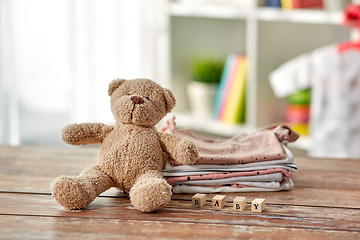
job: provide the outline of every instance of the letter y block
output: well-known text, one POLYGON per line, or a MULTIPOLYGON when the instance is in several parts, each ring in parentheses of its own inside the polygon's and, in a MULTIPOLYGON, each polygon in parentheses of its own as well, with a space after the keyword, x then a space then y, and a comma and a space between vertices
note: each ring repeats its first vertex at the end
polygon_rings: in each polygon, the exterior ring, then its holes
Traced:
POLYGON ((265 199, 255 198, 252 202, 251 207, 251 211, 256 212, 262 212, 264 210, 265 206, 265 199))

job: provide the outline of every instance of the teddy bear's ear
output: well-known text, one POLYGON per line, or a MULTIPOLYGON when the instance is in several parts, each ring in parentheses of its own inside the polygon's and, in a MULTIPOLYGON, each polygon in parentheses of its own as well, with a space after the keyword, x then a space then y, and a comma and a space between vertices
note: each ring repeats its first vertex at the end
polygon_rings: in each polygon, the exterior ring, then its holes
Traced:
POLYGON ((109 85, 108 91, 108 95, 111 96, 114 91, 122 84, 127 80, 124 79, 116 79, 112 81, 109 85))
POLYGON ((166 111, 169 112, 175 107, 176 101, 174 96, 172 92, 168 89, 164 88, 164 93, 166 104, 166 111))

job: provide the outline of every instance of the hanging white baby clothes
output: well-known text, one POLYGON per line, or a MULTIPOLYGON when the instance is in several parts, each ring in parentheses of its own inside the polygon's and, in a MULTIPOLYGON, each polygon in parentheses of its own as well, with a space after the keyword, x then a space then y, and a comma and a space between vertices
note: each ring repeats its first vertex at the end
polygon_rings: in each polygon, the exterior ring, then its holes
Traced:
POLYGON ((270 74, 269 79, 274 92, 277 97, 283 97, 303 89, 310 87, 312 88, 310 120, 311 138, 311 147, 308 154, 313 157, 348 158, 360 158, 360 51, 356 49, 349 49, 343 52, 339 52, 339 46, 334 44, 316 50, 310 53, 302 55, 285 63, 270 74))

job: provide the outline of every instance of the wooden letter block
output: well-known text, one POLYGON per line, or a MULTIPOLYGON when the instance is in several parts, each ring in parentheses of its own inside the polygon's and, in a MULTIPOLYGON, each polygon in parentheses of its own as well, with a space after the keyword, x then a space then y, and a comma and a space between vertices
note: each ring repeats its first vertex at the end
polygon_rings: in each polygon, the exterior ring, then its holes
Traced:
POLYGON ((262 212, 264 210, 265 206, 265 199, 255 198, 252 202, 251 207, 251 211, 256 212, 262 212))
POLYGON ((212 199, 212 207, 215 209, 222 209, 226 204, 226 196, 222 195, 217 195, 213 198, 212 199))
POLYGON ((205 205, 206 203, 206 194, 198 194, 200 193, 196 194, 192 197, 192 204, 194 207, 198 207, 199 208, 205 205))
POLYGON ((238 211, 243 211, 245 209, 246 205, 246 197, 236 197, 233 201, 233 210, 238 211))

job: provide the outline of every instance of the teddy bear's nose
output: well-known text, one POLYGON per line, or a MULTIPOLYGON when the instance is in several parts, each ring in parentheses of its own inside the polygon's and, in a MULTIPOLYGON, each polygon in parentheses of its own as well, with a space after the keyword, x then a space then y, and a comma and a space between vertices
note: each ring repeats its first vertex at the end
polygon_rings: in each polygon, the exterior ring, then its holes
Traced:
POLYGON ((143 104, 144 102, 144 100, 140 97, 136 96, 132 96, 131 99, 133 103, 138 104, 143 104))

